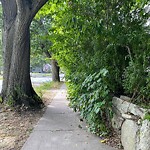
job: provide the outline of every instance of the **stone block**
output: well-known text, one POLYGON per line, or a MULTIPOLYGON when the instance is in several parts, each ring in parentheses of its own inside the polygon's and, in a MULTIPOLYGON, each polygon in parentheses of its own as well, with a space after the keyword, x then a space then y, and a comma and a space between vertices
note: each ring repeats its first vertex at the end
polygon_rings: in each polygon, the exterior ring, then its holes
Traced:
POLYGON ((116 97, 114 97, 112 101, 113 105, 116 109, 120 111, 120 113, 124 114, 128 114, 128 113, 132 114, 136 116, 138 116, 143 119, 147 111, 146 109, 141 108, 137 105, 133 104, 129 102, 116 97))
POLYGON ((142 123, 142 125, 140 129, 140 137, 139 142, 137 146, 137 150, 150 150, 150 121, 146 120, 145 119, 142 123))
POLYGON ((114 113, 113 116, 112 121, 111 119, 112 125, 112 126, 115 130, 115 131, 119 132, 121 129, 121 127, 123 123, 124 119, 123 118, 119 116, 114 113))
POLYGON ((138 116, 127 114, 122 114, 122 118, 136 121, 138 122, 139 118, 138 116))
POLYGON ((120 98, 121 99, 126 101, 131 102, 131 98, 130 98, 126 96, 121 95, 120 98))
POLYGON ((138 126, 135 121, 131 120, 125 120, 125 121, 122 126, 121 131, 121 141, 124 148, 124 150, 136 150, 137 139, 138 137, 137 138, 138 134, 138 130, 139 132, 138 126))
POLYGON ((131 104, 119 98, 115 97, 113 97, 112 103, 115 108, 121 112, 119 113, 127 113, 128 111, 128 109, 130 105, 131 104))

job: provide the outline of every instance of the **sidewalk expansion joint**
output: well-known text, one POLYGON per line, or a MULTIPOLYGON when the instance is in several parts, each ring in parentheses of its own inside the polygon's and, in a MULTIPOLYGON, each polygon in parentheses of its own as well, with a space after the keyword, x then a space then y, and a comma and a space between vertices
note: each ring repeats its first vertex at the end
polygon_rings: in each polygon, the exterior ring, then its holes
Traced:
POLYGON ((72 132, 76 130, 74 129, 65 130, 61 129, 57 129, 59 130, 34 130, 37 131, 41 131, 54 132, 72 132))

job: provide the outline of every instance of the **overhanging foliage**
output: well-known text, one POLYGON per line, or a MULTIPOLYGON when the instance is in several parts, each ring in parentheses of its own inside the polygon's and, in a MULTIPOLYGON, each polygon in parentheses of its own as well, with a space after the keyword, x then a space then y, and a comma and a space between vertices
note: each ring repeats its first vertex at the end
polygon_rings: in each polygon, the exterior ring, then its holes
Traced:
POLYGON ((58 1, 50 2, 41 12, 42 15, 46 8, 46 15, 51 15, 53 20, 49 32, 51 33, 49 37, 53 44, 52 49, 56 59, 58 60, 60 66, 64 69, 68 83, 68 88, 70 101, 70 105, 76 110, 80 110, 82 114, 87 120, 92 131, 100 133, 100 130, 106 131, 104 126, 100 125, 108 124, 107 119, 111 113, 111 98, 115 95, 119 96, 119 95, 124 94, 131 96, 133 101, 140 104, 143 103, 150 104, 150 96, 149 92, 150 86, 150 73, 148 69, 150 65, 150 43, 149 26, 145 26, 150 13, 145 12, 144 6, 148 4, 148 0, 128 0, 124 1, 117 0, 113 1, 109 0, 108 1, 86 0, 78 1, 80 0, 71 0, 69 1, 58 1), (107 73, 107 77, 104 76, 103 72, 107 73))

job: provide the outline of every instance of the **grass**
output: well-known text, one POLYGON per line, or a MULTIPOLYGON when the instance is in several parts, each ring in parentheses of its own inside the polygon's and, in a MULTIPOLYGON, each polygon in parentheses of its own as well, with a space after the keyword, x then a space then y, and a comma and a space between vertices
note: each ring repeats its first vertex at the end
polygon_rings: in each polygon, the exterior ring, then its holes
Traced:
POLYGON ((144 120, 149 120, 150 122, 150 113, 146 113, 148 114, 145 114, 144 120))
POLYGON ((43 83, 43 84, 39 86, 34 88, 35 92, 37 93, 40 98, 42 98, 44 93, 45 93, 46 90, 49 90, 55 88, 53 89, 58 89, 62 84, 62 82, 45 82, 47 83, 43 83))

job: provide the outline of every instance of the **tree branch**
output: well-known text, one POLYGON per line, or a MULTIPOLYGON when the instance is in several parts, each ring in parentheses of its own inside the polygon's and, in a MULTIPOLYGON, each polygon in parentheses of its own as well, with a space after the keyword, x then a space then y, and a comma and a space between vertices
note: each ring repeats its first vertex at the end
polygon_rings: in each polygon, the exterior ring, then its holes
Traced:
POLYGON ((45 52, 44 50, 45 55, 49 58, 51 58, 52 57, 49 51, 47 49, 45 52))
POLYGON ((32 18, 34 18, 34 17, 39 10, 48 0, 33 0, 32 3, 32 18))

